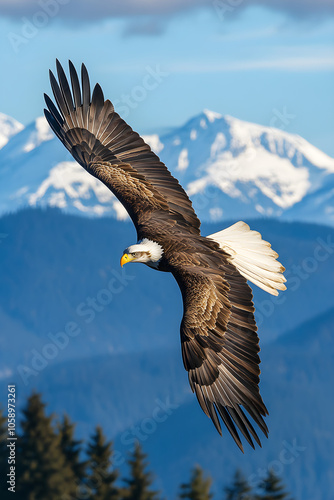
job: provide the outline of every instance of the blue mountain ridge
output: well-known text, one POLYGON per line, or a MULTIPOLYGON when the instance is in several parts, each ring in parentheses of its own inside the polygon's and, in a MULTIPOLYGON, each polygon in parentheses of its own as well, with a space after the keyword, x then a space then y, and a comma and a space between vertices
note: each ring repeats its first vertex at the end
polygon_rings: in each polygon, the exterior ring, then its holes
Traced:
MULTIPOLYGON (((1 309, 0 314, 1 376, 3 384, 17 382, 20 409, 33 389, 40 390, 51 411, 66 412, 77 424, 78 436, 86 438, 96 424, 100 423, 109 437, 115 439, 116 457, 121 468, 138 432, 145 450, 149 452, 152 468, 157 474, 157 485, 172 499, 180 480, 184 480, 194 462, 200 463, 214 478, 219 489, 229 480, 236 466, 240 466, 252 482, 257 483, 271 464, 286 480, 297 500, 330 500, 334 489, 330 471, 333 467, 332 385, 333 332, 334 316, 332 286, 334 275, 334 230, 328 227, 266 219, 248 222, 274 245, 287 269, 288 289, 278 300, 254 289, 262 351, 261 391, 270 413, 268 420, 271 437, 263 442, 263 448, 255 451, 247 448, 243 457, 226 431, 221 438, 200 408, 190 390, 182 364, 179 341, 179 325, 182 314, 181 295, 171 276, 154 272, 144 266, 129 266, 124 279, 120 273, 118 262, 124 248, 136 240, 132 224, 121 224, 113 219, 87 219, 63 214, 54 209, 30 210, 4 216, 0 220, 1 309), (102 307, 101 301, 111 279, 115 290, 109 303, 102 307), (100 308, 89 323, 87 311, 89 297, 100 308)), ((223 228, 221 224, 203 224, 203 234, 209 234, 223 228)))

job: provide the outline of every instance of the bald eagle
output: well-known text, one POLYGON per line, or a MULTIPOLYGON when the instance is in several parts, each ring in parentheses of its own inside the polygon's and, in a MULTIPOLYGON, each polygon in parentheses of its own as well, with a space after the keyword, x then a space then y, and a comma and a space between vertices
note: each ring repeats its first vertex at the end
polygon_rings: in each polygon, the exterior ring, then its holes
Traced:
POLYGON ((263 418, 268 413, 259 392, 259 343, 252 299, 252 292, 247 280, 274 295, 285 288, 284 267, 276 260, 278 256, 258 232, 252 231, 243 221, 206 238, 200 234, 200 222, 185 191, 143 139, 116 113, 111 102, 104 99, 101 87, 96 84, 91 95, 88 73, 84 64, 81 69, 81 86, 74 65, 69 61, 70 85, 61 66, 57 60, 58 81, 50 70, 50 81, 56 104, 46 95, 46 119, 54 132, 76 160, 85 170, 105 184, 125 207, 137 230, 138 241, 126 249, 121 258, 121 265, 131 262, 141 262, 156 270, 172 273, 181 290, 184 308, 181 329, 182 359, 187 371, 191 388, 205 414, 210 417, 219 433, 223 422, 239 447, 243 451, 238 429, 254 449, 253 440, 261 447, 260 440, 249 418, 253 420, 267 437, 269 431, 263 418))

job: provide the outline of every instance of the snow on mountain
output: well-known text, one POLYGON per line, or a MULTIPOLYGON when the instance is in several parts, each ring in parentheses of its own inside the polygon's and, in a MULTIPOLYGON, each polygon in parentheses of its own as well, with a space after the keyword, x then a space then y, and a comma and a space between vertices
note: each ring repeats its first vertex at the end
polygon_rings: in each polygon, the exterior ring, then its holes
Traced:
MULTIPOLYGON (((205 110, 202 114, 190 120, 181 128, 160 139, 165 148, 159 152, 162 159, 176 175, 191 197, 200 218, 214 220, 225 218, 266 215, 273 216, 283 215, 307 196, 321 188, 330 179, 334 179, 334 160, 298 136, 283 131, 246 122, 228 116, 224 117, 205 110)), ((323 212, 317 216, 323 223, 323 212)))
POLYGON ((116 217, 122 219, 126 213, 122 206, 107 188, 78 165, 50 129, 44 117, 40 117, 13 137, 9 142, 0 152, 0 213, 11 211, 23 206, 56 206, 66 211, 99 216, 110 212, 116 217))
MULTIPOLYGON (((167 134, 143 136, 145 139, 186 189, 200 218, 207 221, 215 221, 224 219, 266 216, 281 216, 286 219, 307 220, 324 223, 334 224, 334 166, 334 160, 299 136, 276 129, 246 122, 205 109, 201 114, 191 119, 184 125, 167 134)), ((13 211, 22 206, 50 205, 59 207, 68 212, 95 216, 110 215, 122 220, 127 217, 125 210, 107 188, 77 165, 70 155, 54 136, 43 118, 38 119, 15 135, 0 151, 0 212, 13 211)))
POLYGON ((35 120, 34 125, 31 129, 29 136, 29 140, 25 143, 24 148, 24 152, 30 152, 44 142, 48 141, 54 138, 54 135, 44 117, 40 117, 35 120))
POLYGON ((23 129, 23 125, 14 119, 2 113, 0 113, 0 149, 7 143, 10 138, 21 130, 23 129))

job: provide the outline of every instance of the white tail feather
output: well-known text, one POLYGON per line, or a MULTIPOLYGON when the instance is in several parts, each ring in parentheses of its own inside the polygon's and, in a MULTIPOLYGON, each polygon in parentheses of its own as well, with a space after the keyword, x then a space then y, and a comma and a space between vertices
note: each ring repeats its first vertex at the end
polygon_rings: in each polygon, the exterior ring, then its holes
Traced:
POLYGON ((245 278, 264 290, 273 295, 278 295, 278 290, 285 290, 287 286, 283 285, 286 280, 283 275, 285 268, 276 260, 278 255, 271 247, 270 243, 262 239, 261 234, 250 229, 246 223, 240 221, 229 227, 217 233, 211 235, 207 237, 217 242, 221 248, 230 256, 229 260, 239 271, 245 278))

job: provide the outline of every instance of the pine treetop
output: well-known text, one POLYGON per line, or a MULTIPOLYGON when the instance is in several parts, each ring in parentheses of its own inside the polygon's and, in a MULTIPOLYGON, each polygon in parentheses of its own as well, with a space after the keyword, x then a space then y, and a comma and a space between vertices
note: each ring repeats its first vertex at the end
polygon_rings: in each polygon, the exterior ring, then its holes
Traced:
POLYGON ((204 473, 200 466, 196 465, 193 469, 191 474, 191 478, 189 483, 183 483, 180 488, 179 498, 183 499, 196 500, 209 500, 212 498, 212 494, 210 491, 212 481, 210 477, 204 477, 204 473))
POLYGON ((21 497, 27 500, 34 500, 38 498, 48 498, 48 500, 59 500, 59 498, 65 498, 75 494, 76 488, 76 482, 73 472, 66 462, 66 460, 60 445, 60 436, 57 432, 53 424, 53 415, 47 416, 45 413, 45 404, 43 403, 39 394, 33 393, 28 399, 27 404, 23 411, 22 429, 23 433, 18 443, 19 448, 18 454, 21 458, 20 467, 18 471, 19 480, 18 483, 18 491, 21 497))
POLYGON ((287 500, 289 496, 287 492, 285 491, 285 487, 280 478, 275 474, 273 470, 269 470, 266 478, 261 482, 260 487, 260 494, 256 496, 256 500, 287 500))
POLYGON ((234 476, 233 481, 231 485, 224 488, 225 495, 224 498, 226 500, 251 500, 255 498, 252 494, 252 489, 246 479, 244 475, 240 469, 237 469, 234 476))
POLYGON ((82 450, 82 440, 76 440, 74 437, 75 428, 75 424, 70 421, 69 417, 65 414, 62 419, 58 426, 58 430, 60 437, 60 445, 67 462, 73 471, 78 483, 82 481, 85 475, 85 471, 87 464, 87 462, 80 459, 80 455, 82 450))
POLYGON ((122 491, 122 498, 128 500, 158 500, 158 492, 150 489, 153 482, 153 475, 145 469, 148 467, 147 456, 142 450, 139 442, 136 442, 133 452, 128 460, 128 464, 130 471, 130 477, 124 480, 125 486, 122 491))
POLYGON ((112 461, 113 450, 112 449, 112 443, 107 441, 100 426, 97 426, 93 435, 88 445, 87 451, 88 459, 88 471, 87 485, 91 492, 91 498, 95 500, 118 500, 120 497, 119 489, 115 483, 118 477, 118 471, 114 469, 112 461))

